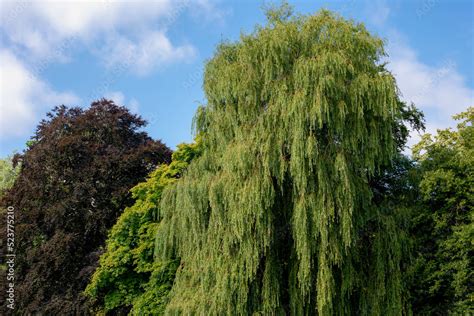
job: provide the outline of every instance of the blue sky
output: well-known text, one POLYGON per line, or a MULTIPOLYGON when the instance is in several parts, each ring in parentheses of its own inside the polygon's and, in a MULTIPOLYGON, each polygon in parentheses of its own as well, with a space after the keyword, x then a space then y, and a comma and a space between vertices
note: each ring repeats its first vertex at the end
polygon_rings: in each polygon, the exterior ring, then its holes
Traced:
MULTIPOLYGON (((150 122, 146 129, 152 137, 160 139, 173 149, 178 143, 192 141, 191 122, 197 106, 206 102, 201 88, 203 65, 212 56, 216 46, 222 40, 237 40, 241 32, 251 32, 255 24, 265 24, 265 18, 261 8, 263 1, 233 1, 191 0, 135 2, 129 1, 93 1, 17 2, 0 0, 0 79, 1 83, 0 124, 0 156, 6 156, 15 150, 21 151, 38 123, 53 106, 60 104, 86 106, 93 100, 105 96, 129 107, 150 122)), ((450 116, 474 105, 474 1, 463 0, 373 1, 342 0, 338 1, 290 1, 297 13, 314 13, 323 6, 366 25, 371 32, 385 39, 387 43, 389 67, 395 76, 404 99, 415 104, 426 113, 428 132, 455 125, 450 116)), ((410 144, 418 140, 415 134, 410 144)))

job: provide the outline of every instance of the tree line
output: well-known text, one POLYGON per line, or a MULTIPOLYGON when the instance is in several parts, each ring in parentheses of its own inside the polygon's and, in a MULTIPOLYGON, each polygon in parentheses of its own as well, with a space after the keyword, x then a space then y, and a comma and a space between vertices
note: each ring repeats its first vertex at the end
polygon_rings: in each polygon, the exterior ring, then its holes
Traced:
MULTIPOLYGON (((401 100, 394 76, 386 69, 383 41, 367 31, 363 24, 347 20, 327 10, 306 16, 294 14, 286 4, 266 11, 268 22, 233 43, 222 42, 206 65, 203 84, 207 105, 199 107, 194 120, 195 142, 179 145, 174 152, 142 130, 147 122, 124 107, 102 98, 86 108, 58 106, 42 121, 23 152, 1 161, 0 202, 3 219, 8 206, 15 207, 15 291, 16 303, 14 312, 2 306, 3 314, 32 315, 328 315, 436 315, 474 313, 474 239, 473 176, 474 156, 473 107, 457 115, 458 128, 441 130, 435 135, 425 134, 409 156, 404 154, 410 130, 421 132, 425 129, 423 112, 401 100)), ((0 284, 4 288, 6 268, 3 264, 0 284)), ((6 240, 4 229, 0 239, 6 240)))

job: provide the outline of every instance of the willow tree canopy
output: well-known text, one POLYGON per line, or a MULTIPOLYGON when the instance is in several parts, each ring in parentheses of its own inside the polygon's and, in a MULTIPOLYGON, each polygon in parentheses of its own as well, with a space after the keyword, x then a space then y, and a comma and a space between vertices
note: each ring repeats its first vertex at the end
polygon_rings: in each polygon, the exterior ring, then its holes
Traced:
POLYGON ((399 262, 401 251, 396 224, 390 213, 375 205, 369 179, 397 153, 394 131, 401 114, 396 83, 381 61, 384 56, 383 41, 373 36, 361 25, 343 19, 327 11, 320 11, 317 15, 292 17, 286 7, 268 12, 269 23, 234 43, 222 43, 206 66, 204 84, 207 105, 199 109, 195 119, 196 131, 203 137, 203 155, 191 164, 182 179, 164 191, 161 206, 162 221, 157 234, 156 254, 165 260, 175 256, 181 260, 166 310, 167 314, 230 315, 264 314, 323 315, 358 314, 401 314, 403 302, 399 262))

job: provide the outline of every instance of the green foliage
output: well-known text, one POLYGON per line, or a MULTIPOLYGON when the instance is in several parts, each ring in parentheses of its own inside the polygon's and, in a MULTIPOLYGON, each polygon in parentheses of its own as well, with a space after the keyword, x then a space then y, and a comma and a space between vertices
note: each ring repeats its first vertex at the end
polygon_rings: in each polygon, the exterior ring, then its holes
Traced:
MULTIPOLYGON (((140 130, 145 124, 144 120, 110 101, 103 99, 92 104, 89 108, 68 108, 64 106, 56 107, 39 125, 25 152, 15 158, 23 163, 14 185, 1 196, 0 203, 2 211, 11 205, 15 210, 15 304, 15 312, 22 315, 87 315, 89 310, 85 297, 81 295, 98 263, 101 248, 104 244, 108 232, 124 208, 134 202, 128 193, 131 188, 144 179, 157 164, 170 161, 171 151, 159 141, 154 141, 144 132, 140 130)), ((6 230, 1 230, 0 239, 5 240, 6 230)), ((2 289, 6 278, 2 275, 0 281, 2 289)), ((0 314, 6 314, 3 304, 0 314)))
POLYGON ((415 215, 413 231, 416 237, 417 255, 414 267, 415 280, 412 291, 414 312, 421 314, 463 314, 474 313, 474 167, 474 108, 470 107, 467 111, 454 117, 460 121, 456 132, 450 129, 438 130, 436 137, 426 133, 414 149, 414 158, 418 161, 421 174, 420 189, 424 203, 422 211, 415 215))
POLYGON ((293 7, 286 2, 287 1, 282 1, 281 5, 277 5, 273 3, 268 4, 264 4, 262 7, 265 13, 267 19, 270 24, 274 24, 285 21, 289 19, 293 13, 293 7))
POLYGON ((130 310, 131 315, 156 315, 162 313, 167 301, 167 295, 172 285, 177 267, 177 260, 169 260, 165 262, 155 261, 153 256, 156 231, 161 219, 159 204, 163 189, 172 184, 181 176, 191 160, 200 155, 199 141, 193 144, 180 144, 172 156, 172 161, 169 165, 163 164, 150 174, 146 182, 140 183, 130 190, 136 204, 125 209, 111 230, 107 241, 106 252, 100 257, 100 266, 95 272, 90 283, 86 289, 86 294, 92 298, 100 309, 107 313, 130 310))
POLYGON ((406 120, 416 124, 416 113, 399 101, 394 77, 379 63, 384 54, 382 41, 370 35, 362 25, 349 22, 327 11, 322 11, 313 16, 288 17, 284 8, 269 14, 269 26, 257 28, 253 34, 242 36, 240 42, 220 45, 215 56, 206 65, 204 87, 208 105, 198 110, 195 120, 196 130, 203 136, 203 155, 190 164, 182 180, 164 190, 160 206, 162 221, 158 229, 156 253, 164 261, 179 257, 180 263, 165 312, 169 314, 244 315, 339 315, 346 314, 377 315, 401 315, 405 308, 401 271, 403 244, 402 226, 398 222, 397 207, 383 200, 375 201, 375 190, 369 183, 385 173, 406 138, 399 125, 406 120))
POLYGON ((18 175, 20 169, 20 165, 13 166, 12 157, 6 157, 8 158, 0 159, 0 195, 6 190, 12 187, 15 180, 18 175))
POLYGON ((362 26, 325 10, 311 16, 294 16, 287 2, 266 8, 267 23, 234 43, 222 43, 205 67, 204 86, 207 105, 198 108, 194 122, 197 139, 194 144, 181 144, 173 154, 164 145, 139 130, 146 122, 106 99, 93 103, 90 109, 58 107, 40 123, 24 154, 0 161, 0 216, 8 205, 16 208, 16 297, 18 314, 85 315, 93 312, 100 315, 432 315, 474 314, 474 148, 474 107, 454 117, 460 121, 457 130, 440 130, 436 136, 426 134, 414 149, 414 161, 402 155, 411 128, 424 130, 424 114, 399 99, 397 86, 391 73, 385 68, 383 42, 362 26))

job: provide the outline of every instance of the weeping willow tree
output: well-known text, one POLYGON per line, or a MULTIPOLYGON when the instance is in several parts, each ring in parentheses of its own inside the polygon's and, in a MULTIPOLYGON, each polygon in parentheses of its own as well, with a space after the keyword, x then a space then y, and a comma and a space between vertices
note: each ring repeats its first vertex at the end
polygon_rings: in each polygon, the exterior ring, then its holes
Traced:
POLYGON ((405 311, 400 262, 404 246, 393 204, 375 201, 371 183, 397 155, 402 122, 407 109, 399 100, 395 80, 381 62, 385 55, 382 40, 371 35, 364 27, 326 11, 310 16, 293 16, 288 5, 267 12, 268 25, 242 37, 237 43, 222 43, 205 67, 204 86, 207 104, 199 109, 195 119, 196 132, 202 135, 203 154, 192 162, 182 178, 164 190, 160 209, 162 222, 158 230, 155 253, 163 259, 179 258, 180 262, 166 309, 166 314, 225 315, 304 315, 381 314, 398 315, 405 311))

